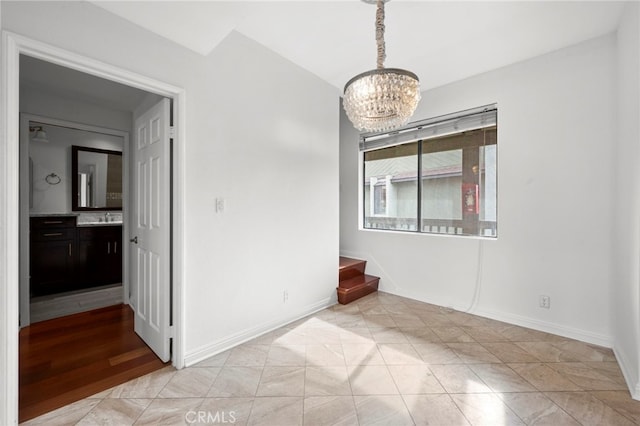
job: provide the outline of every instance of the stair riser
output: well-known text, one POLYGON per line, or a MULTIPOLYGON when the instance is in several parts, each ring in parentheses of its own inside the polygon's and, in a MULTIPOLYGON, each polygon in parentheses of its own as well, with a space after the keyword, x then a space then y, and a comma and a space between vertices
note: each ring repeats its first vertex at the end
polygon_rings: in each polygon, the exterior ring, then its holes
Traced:
POLYGON ((351 302, 367 295, 376 291, 377 291, 378 287, 379 279, 369 283, 361 286, 351 288, 347 290, 338 288, 337 290, 338 300, 339 304, 347 304, 351 302))
POLYGON ((366 264, 365 260, 357 264, 344 268, 339 271, 339 281, 343 281, 354 277, 359 275, 363 275, 365 270, 366 264))
POLYGON ((359 275, 348 280, 344 280, 340 282, 338 287, 341 291, 346 292, 350 291, 353 288, 357 288, 361 286, 366 285, 376 286, 380 279, 379 277, 363 274, 365 275, 359 275))

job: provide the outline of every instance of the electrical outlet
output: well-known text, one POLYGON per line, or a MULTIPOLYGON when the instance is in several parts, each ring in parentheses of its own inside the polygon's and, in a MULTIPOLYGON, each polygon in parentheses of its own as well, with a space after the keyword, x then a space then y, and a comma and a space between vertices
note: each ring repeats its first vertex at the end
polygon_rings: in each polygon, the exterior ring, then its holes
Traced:
POLYGON ((289 295, 288 294, 288 290, 284 290, 283 293, 283 301, 285 304, 288 300, 289 295))
POLYGON ((540 295, 539 300, 539 305, 541 308, 550 309, 550 296, 544 295, 540 295))

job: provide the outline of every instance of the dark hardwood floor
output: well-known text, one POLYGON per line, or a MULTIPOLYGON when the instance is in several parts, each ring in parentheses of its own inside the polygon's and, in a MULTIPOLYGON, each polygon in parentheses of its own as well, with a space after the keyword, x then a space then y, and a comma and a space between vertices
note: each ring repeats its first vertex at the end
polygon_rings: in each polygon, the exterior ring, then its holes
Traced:
POLYGON ((19 421, 22 422, 161 368, 165 366, 134 332, 134 315, 128 305, 117 305, 33 324, 20 330, 20 364, 19 421))

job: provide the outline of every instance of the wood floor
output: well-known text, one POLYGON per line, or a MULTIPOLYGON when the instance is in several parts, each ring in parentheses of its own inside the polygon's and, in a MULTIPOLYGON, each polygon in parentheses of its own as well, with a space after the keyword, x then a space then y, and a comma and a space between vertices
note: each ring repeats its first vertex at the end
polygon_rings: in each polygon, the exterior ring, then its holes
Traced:
POLYGON ((20 330, 20 370, 19 421, 22 422, 156 370, 165 366, 135 333, 133 323, 134 318, 132 310, 126 305, 122 304, 33 324, 20 330))

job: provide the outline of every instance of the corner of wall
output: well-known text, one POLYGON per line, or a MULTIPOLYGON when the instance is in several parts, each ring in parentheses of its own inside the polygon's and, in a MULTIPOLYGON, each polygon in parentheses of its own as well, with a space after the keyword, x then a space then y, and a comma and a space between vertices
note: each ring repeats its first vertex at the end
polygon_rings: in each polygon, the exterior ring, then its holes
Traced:
POLYGON ((614 346, 613 351, 619 366, 623 374, 625 381, 633 399, 640 401, 640 382, 637 377, 635 377, 633 372, 635 369, 630 368, 631 365, 629 359, 625 355, 619 348, 614 346))
POLYGON ((195 349, 185 355, 185 366, 190 366, 210 357, 230 349, 236 346, 261 336, 269 332, 313 314, 336 304, 337 302, 335 296, 325 299, 313 304, 307 306, 291 315, 284 317, 278 317, 254 327, 239 331, 222 339, 195 349))
POLYGON ((615 168, 616 172, 615 193, 612 205, 616 216, 616 227, 612 237, 612 256, 615 268, 612 283, 613 316, 612 321, 614 341, 613 346, 615 355, 633 399, 640 400, 640 276, 638 270, 638 254, 640 250, 639 222, 640 198, 638 194, 638 176, 636 160, 640 149, 640 83, 637 78, 640 67, 640 5, 636 2, 628 2, 625 6, 617 31, 617 108, 616 112, 615 168))

